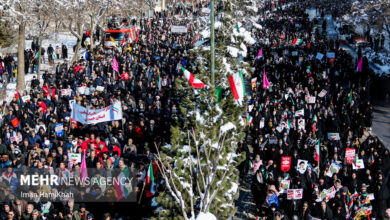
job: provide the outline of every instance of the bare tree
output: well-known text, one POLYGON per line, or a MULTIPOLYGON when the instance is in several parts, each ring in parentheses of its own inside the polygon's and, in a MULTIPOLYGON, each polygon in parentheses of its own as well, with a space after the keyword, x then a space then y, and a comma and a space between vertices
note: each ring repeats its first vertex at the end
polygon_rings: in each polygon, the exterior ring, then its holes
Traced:
POLYGON ((352 25, 355 27, 355 32, 359 33, 363 35, 368 32, 373 36, 380 35, 384 31, 386 31, 390 37, 390 2, 387 0, 378 0, 374 1, 354 1, 351 7, 351 12, 344 15, 342 21, 344 23, 352 25), (360 32, 361 29, 363 33, 360 32))
POLYGON ((144 13, 146 8, 143 0, 134 0, 136 1, 130 0, 121 0, 121 5, 123 6, 121 9, 122 14, 128 18, 130 18, 134 16, 142 17, 144 13))
POLYGON ((30 35, 33 36, 37 37, 39 46, 38 50, 39 52, 37 76, 37 79, 41 80, 40 79, 41 61, 40 63, 41 56, 41 52, 42 42, 44 38, 49 38, 50 36, 51 31, 49 27, 50 27, 50 23, 54 20, 57 14, 54 10, 56 10, 56 2, 51 0, 35 0, 33 5, 30 6, 34 9, 33 10, 35 15, 32 21, 31 22, 30 30, 30 35))
POLYGON ((117 1, 101 0, 87 0, 86 2, 87 12, 90 22, 90 48, 91 52, 93 52, 94 46, 94 33, 98 24, 102 23, 101 22, 105 17, 107 11, 110 10, 114 9, 118 6, 117 1))
MULTIPOLYGON (((18 25, 18 56, 17 79, 17 89, 22 90, 26 89, 25 82, 25 63, 24 59, 25 37, 25 32, 26 26, 32 19, 34 15, 31 5, 34 3, 33 0, 3 0, 2 3, 3 12, 4 12, 8 15, 2 18, 3 19, 8 20, 12 24, 18 25)), ((11 74, 13 73, 8 73, 11 74)))
MULTIPOLYGON (((156 4, 156 0, 146 0, 144 1, 145 5, 147 5, 149 8, 149 10, 154 10, 153 9, 155 8, 156 4)), ((148 10, 148 15, 149 13, 149 12, 148 10)))
POLYGON ((88 10, 87 5, 85 0, 68 0, 66 1, 59 1, 58 4, 59 8, 61 11, 60 15, 64 21, 63 25, 71 32, 71 34, 77 38, 77 43, 74 55, 71 61, 72 63, 79 57, 82 41, 83 32, 87 17, 85 13, 88 10))

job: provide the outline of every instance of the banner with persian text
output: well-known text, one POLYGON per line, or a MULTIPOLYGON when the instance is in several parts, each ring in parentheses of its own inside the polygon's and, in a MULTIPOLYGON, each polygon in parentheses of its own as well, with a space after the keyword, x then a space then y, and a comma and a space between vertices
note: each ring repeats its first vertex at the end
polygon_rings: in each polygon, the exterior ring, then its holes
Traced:
POLYGON ((122 112, 121 103, 119 102, 115 102, 114 104, 104 108, 100 109, 92 109, 86 108, 77 104, 78 103, 73 103, 72 112, 71 117, 72 119, 84 124, 95 124, 103 122, 118 120, 122 120, 122 112))

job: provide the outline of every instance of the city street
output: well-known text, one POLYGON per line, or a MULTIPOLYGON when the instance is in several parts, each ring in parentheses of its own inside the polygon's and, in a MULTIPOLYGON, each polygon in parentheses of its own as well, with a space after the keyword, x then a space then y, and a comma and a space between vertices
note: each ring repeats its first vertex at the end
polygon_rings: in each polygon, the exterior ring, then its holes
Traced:
POLYGON ((390 104, 383 102, 374 102, 374 116, 372 130, 379 138, 385 146, 386 148, 390 149, 390 104))

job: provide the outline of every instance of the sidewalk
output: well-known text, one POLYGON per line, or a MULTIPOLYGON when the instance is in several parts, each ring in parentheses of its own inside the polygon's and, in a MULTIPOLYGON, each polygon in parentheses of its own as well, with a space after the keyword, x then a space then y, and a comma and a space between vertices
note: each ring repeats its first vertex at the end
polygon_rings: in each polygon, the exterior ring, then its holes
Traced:
POLYGON ((375 102, 373 103, 374 107, 374 117, 372 126, 372 130, 375 135, 380 139, 385 146, 386 148, 390 149, 390 105, 389 103, 381 102, 375 102))

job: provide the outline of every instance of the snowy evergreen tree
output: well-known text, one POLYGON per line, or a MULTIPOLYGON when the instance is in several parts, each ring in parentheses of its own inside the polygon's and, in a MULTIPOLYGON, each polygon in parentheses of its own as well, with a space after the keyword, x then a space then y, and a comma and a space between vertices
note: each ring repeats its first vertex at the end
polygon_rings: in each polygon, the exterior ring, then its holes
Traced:
MULTIPOLYGON (((246 155, 237 155, 236 150, 239 143, 244 137, 243 129, 244 121, 242 117, 246 107, 247 98, 240 102, 235 100, 231 91, 228 77, 241 71, 244 76, 248 76, 251 70, 249 64, 244 61, 247 54, 247 45, 255 43, 244 22, 252 21, 249 17, 255 8, 252 1, 224 0, 216 2, 215 25, 215 86, 211 85, 210 60, 210 46, 205 45, 192 49, 188 55, 189 64, 186 69, 207 85, 204 89, 192 88, 187 79, 183 77, 175 82, 175 96, 179 103, 179 111, 175 120, 175 124, 171 129, 172 136, 169 145, 161 146, 158 158, 161 164, 160 168, 163 178, 163 183, 159 189, 159 196, 154 200, 158 205, 156 212, 157 219, 195 219, 199 213, 212 213, 219 219, 228 219, 233 216, 236 211, 234 201, 238 195, 239 174, 236 166, 244 159, 246 155), (219 94, 220 100, 217 95, 217 89, 219 94)), ((210 38, 209 19, 200 18, 201 26, 200 34, 205 38, 210 38)))

